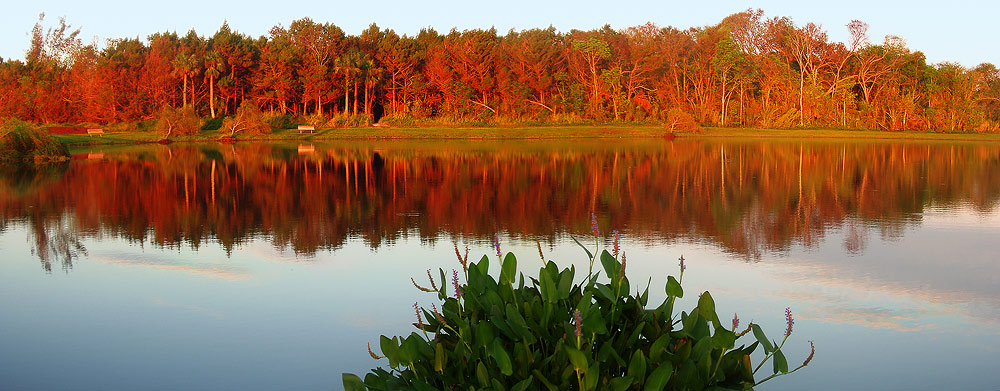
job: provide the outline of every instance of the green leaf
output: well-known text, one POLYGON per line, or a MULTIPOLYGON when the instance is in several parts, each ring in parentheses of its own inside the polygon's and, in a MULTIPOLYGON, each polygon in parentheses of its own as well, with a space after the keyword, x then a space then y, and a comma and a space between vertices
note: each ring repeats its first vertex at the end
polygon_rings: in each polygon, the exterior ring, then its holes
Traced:
POLYGON ((483 280, 483 273, 480 268, 476 263, 468 263, 468 280, 462 292, 467 295, 472 294, 475 289, 480 289, 484 285, 483 280))
POLYGON ((558 286, 558 299, 565 299, 569 298, 572 287, 572 281, 574 277, 574 273, 569 270, 564 270, 560 275, 558 286))
POLYGON ((622 277, 619 282, 618 293, 619 297, 624 300, 630 297, 630 289, 631 287, 628 278, 622 277))
POLYGON ((511 391, 526 391, 530 386, 533 379, 533 376, 529 376, 528 378, 521 381, 515 384, 511 389, 511 391))
POLYGON ((507 376, 512 375, 513 371, 512 363, 509 355, 504 348, 500 340, 494 340, 491 346, 491 354, 500 369, 501 373, 507 376))
POLYGON ((360 377, 353 374, 343 373, 342 378, 344 389, 346 391, 368 391, 364 384, 360 377))
POLYGON ((682 321, 683 331, 688 333, 692 333, 698 324, 700 317, 700 310, 696 307, 692 312, 685 317, 682 311, 682 321))
POLYGON ((648 281, 647 286, 643 292, 639 297, 639 303, 641 307, 645 307, 648 301, 649 293, 649 287, 651 283, 651 277, 648 281))
POLYGON ((516 341, 520 339, 520 335, 514 332, 509 323, 503 319, 503 312, 498 306, 495 307, 497 314, 491 315, 489 317, 491 323, 508 339, 516 341))
POLYGON ((624 391, 628 389, 634 382, 635 378, 631 376, 624 376, 624 377, 612 379, 609 384, 611 390, 616 391, 624 391))
POLYGON ((611 290, 607 285, 603 284, 599 284, 595 286, 600 297, 610 302, 615 301, 614 296, 611 290))
POLYGON ((399 355, 399 361, 402 363, 416 362, 420 357, 420 344, 425 344, 427 343, 415 334, 410 334, 412 335, 403 340, 398 351, 399 355))
POLYGON ((475 333, 476 342, 476 346, 474 348, 491 346, 489 345, 496 340, 496 333, 494 328, 490 322, 482 321, 476 327, 475 333))
POLYGON ((699 340, 701 339, 710 340, 710 330, 711 330, 707 321, 704 317, 699 316, 697 321, 693 330, 690 330, 690 336, 695 339, 699 340))
POLYGON ((607 276, 609 279, 613 279, 617 277, 618 272, 620 265, 618 261, 605 249, 600 256, 600 260, 607 276))
POLYGON ((594 333, 600 335, 607 333, 607 328, 605 320, 602 316, 599 308, 594 305, 583 317, 583 326, 587 331, 587 333, 594 333))
POLYGON ((595 361, 584 374, 584 378, 585 384, 587 390, 595 390, 600 377, 599 362, 595 361))
POLYGON ((507 323, 515 334, 525 339, 529 339, 532 334, 522 315, 513 304, 506 304, 506 315, 507 323))
POLYGON ((440 277, 441 285, 438 291, 440 299, 448 298, 447 287, 451 286, 446 276, 443 268, 439 268, 440 277))
POLYGON ((668 362, 663 362, 656 368, 653 371, 646 380, 644 390, 649 391, 659 391, 664 389, 669 381, 673 374, 673 366, 668 362))
POLYGON ((558 387, 546 378, 538 369, 534 369, 532 372, 535 378, 539 379, 546 387, 550 391, 557 391, 558 387))
POLYGON ((389 361, 391 368, 396 368, 399 364, 399 356, 398 352, 399 348, 399 343, 397 337, 390 339, 384 335, 380 337, 380 348, 383 354, 389 361))
POLYGON ((501 267, 500 284, 510 284, 514 282, 516 271, 516 267, 517 263, 516 258, 513 253, 508 252, 503 261, 501 267))
POLYGON ((752 324, 752 331, 756 339, 760 343, 764 350, 765 354, 768 354, 774 351, 774 347, 768 339, 760 327, 756 324, 752 324))
POLYGON ((585 370, 589 367, 587 358, 582 352, 568 345, 564 345, 568 356, 575 369, 580 370, 585 370))
POLYGON ((477 364, 476 371, 476 375, 477 379, 482 387, 487 387, 491 385, 490 378, 487 371, 485 366, 481 361, 477 364))
POLYGON ((720 327, 718 317, 716 313, 714 300, 708 291, 706 291, 699 297, 698 306, 701 316, 705 317, 709 321, 714 322, 716 327, 720 327))
POLYGON ((665 288, 666 294, 670 297, 683 298, 683 290, 679 282, 672 276, 668 276, 668 280, 665 288))
POLYGON ((784 373, 788 373, 788 364, 786 359, 780 349, 775 351, 772 358, 773 368, 774 374, 779 372, 784 373))
POLYGON ((650 345, 649 352, 649 357, 655 362, 660 361, 659 357, 666 349, 669 345, 671 341, 669 334, 665 334, 661 336, 650 345))
POLYGON ((707 338, 704 338, 697 340, 692 349, 691 359, 695 361, 701 361, 710 359, 709 353, 710 353, 712 345, 711 339, 707 338))
POLYGON ((435 346, 435 371, 440 373, 444 373, 444 369, 447 363, 447 356, 445 353, 442 343, 438 342, 435 346))
POLYGON ((571 236, 571 239, 585 251, 588 257, 588 259, 593 259, 594 257, 592 253, 582 244, 574 237, 571 236))
POLYGON ((540 285, 541 295, 544 300, 549 303, 555 303, 558 299, 559 293, 558 295, 556 283, 553 278, 543 268, 540 273, 540 285))
POLYGON ((729 349, 733 348, 735 344, 736 336, 733 332, 724 328, 716 328, 715 333, 712 338, 712 342, 713 348, 718 349, 729 349))
POLYGON ((439 391, 438 389, 426 383, 425 381, 421 380, 416 380, 412 382, 413 387, 413 391, 439 391))
POLYGON ((633 354, 630 360, 627 371, 628 376, 635 379, 645 379, 646 374, 647 364, 646 358, 641 349, 637 349, 633 354))
POLYGON ((485 254, 478 263, 478 267, 482 270, 481 271, 484 276, 490 274, 488 273, 489 269, 489 259, 485 254))

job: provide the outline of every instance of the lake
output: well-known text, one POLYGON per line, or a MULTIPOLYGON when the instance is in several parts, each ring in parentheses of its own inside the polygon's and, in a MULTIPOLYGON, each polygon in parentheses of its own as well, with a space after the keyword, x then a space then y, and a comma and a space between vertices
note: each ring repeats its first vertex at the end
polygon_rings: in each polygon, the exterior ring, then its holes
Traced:
MULTIPOLYGON (((803 371, 765 383, 762 390, 979 390, 1000 388, 995 375, 1000 342, 1000 144, 680 139, 586 139, 563 141, 349 141, 320 144, 188 144, 78 148, 69 164, 33 171, 5 171, 0 182, 0 389, 341 389, 342 372, 360 374, 385 362, 369 358, 367 342, 377 349, 379 335, 410 334, 414 302, 429 307, 436 297, 415 290, 409 278, 426 285, 426 270, 459 268, 455 253, 468 247, 473 259, 493 252, 489 242, 497 234, 504 250, 518 254, 520 272, 534 275, 542 264, 538 251, 561 265, 586 268, 586 257, 571 237, 590 239, 591 213, 597 216, 605 246, 612 230, 620 231, 632 281, 651 280, 651 303, 660 303, 667 274, 677 275, 679 256, 686 258, 685 291, 712 291, 722 318, 734 313, 777 336, 783 331, 786 306, 796 315, 795 330, 785 349, 790 363, 797 366, 816 342, 816 358, 803 371)), ((693 308, 697 296, 689 293, 678 308, 693 308)))

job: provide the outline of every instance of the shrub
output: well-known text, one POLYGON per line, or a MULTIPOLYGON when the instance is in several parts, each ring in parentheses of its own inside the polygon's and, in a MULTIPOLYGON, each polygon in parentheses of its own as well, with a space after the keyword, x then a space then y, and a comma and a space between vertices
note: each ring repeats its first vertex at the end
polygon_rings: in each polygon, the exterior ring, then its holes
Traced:
POLYGON ((65 161, 69 159, 69 153, 67 147, 44 132, 35 124, 14 119, 0 119, 0 165, 32 165, 65 161))
POLYGON ((266 117, 252 101, 248 100, 244 100, 237 109, 234 117, 226 117, 223 121, 221 127, 222 130, 230 132, 229 138, 235 137, 237 133, 253 135, 267 134, 271 133, 271 126, 266 117))
POLYGON ((352 128, 365 127, 371 125, 371 116, 363 113, 352 115, 343 113, 333 117, 328 121, 326 122, 325 127, 334 128, 352 128))
POLYGON ((218 130, 222 127, 223 117, 218 117, 220 118, 215 118, 205 119, 201 127, 201 130, 218 130))
POLYGON ((297 127, 296 123, 294 119, 291 115, 272 111, 263 114, 263 119, 267 122, 269 127, 275 129, 292 129, 297 127))
POLYGON ((175 132, 181 135, 193 135, 198 133, 201 129, 201 121, 191 106, 179 108, 175 108, 170 106, 165 106, 160 112, 155 127, 156 131, 164 134, 163 138, 167 139, 175 132))
POLYGON ((316 127, 317 129, 325 126, 328 120, 323 114, 317 113, 312 114, 304 116, 300 124, 305 125, 310 125, 316 127))
POLYGON ((702 131, 701 127, 695 119, 688 113, 682 110, 675 108, 668 111, 664 125, 668 130, 675 131, 702 131))
MULTIPOLYGON (((685 295, 681 285, 685 268, 682 256, 680 277, 668 276, 665 287, 667 298, 655 308, 647 309, 649 289, 631 294, 633 288, 625 273, 627 261, 623 252, 619 258, 616 241, 615 255, 605 250, 596 256, 584 247, 591 265, 587 275, 577 282, 575 267, 561 269, 550 260, 527 282, 524 275, 516 276, 517 260, 511 252, 502 257, 498 279, 490 275, 490 260, 485 255, 477 264, 459 256, 462 271, 452 270, 450 285, 444 270, 440 270, 440 281, 430 280, 431 289, 413 283, 418 289, 435 294, 441 302, 440 308, 433 304, 430 311, 415 304, 417 333, 395 337, 380 336, 380 347, 391 369, 376 368, 363 379, 351 374, 343 374, 345 390, 448 390, 453 389, 538 390, 617 390, 636 389, 657 390, 748 389, 774 377, 793 372, 807 365, 812 356, 790 371, 782 349, 793 324, 790 310, 786 310, 788 329, 780 343, 770 341, 755 323, 740 331, 738 318, 725 325, 716 313, 714 300, 708 292, 701 293, 696 306, 688 312, 674 313, 675 300, 685 295), (770 359, 774 374, 756 382, 755 373, 770 359), (749 355, 760 347, 766 356, 754 367, 749 355), (592 269, 597 259, 605 271, 602 283, 592 269), (736 341, 750 332, 754 342, 737 346, 736 341), (466 284, 459 284, 459 274, 465 276, 466 284)), ((494 243, 499 259, 501 254, 498 241, 494 243)), ((384 358, 369 350, 374 359, 384 358)))

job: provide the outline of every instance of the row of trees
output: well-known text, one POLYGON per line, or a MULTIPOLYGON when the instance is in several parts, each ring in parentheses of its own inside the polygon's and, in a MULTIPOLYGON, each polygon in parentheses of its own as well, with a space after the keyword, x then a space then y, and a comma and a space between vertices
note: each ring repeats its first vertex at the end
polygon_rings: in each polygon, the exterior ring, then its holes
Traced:
POLYGON ((1000 70, 988 63, 970 69, 954 63, 928 64, 922 52, 909 50, 901 38, 889 36, 880 44, 870 43, 865 22, 850 22, 850 42, 831 42, 822 28, 812 23, 797 26, 790 18, 766 18, 761 10, 750 10, 729 16, 716 25, 685 30, 648 24, 620 30, 603 29, 560 33, 553 28, 512 31, 499 36, 495 29, 439 32, 426 28, 412 38, 372 25, 358 36, 346 35, 338 26, 305 18, 272 28, 268 35, 255 38, 231 30, 226 23, 212 35, 156 33, 143 40, 129 38, 110 40, 102 47, 82 44, 79 33, 60 19, 58 27, 43 29, 41 17, 34 30, 26 60, 0 62, 0 115, 44 122, 119 122, 150 119, 165 106, 192 107, 205 118, 232 114, 245 100, 262 109, 297 115, 371 114, 377 112, 396 118, 422 118, 533 121, 663 121, 679 110, 708 125, 774 127, 815 126, 857 128, 997 131, 1000 120, 1000 70))

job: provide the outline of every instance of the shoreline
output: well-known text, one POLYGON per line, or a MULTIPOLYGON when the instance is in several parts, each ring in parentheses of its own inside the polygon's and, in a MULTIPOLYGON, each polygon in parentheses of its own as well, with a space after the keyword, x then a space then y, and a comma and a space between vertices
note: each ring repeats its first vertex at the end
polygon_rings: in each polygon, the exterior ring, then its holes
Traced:
MULTIPOLYGON (((366 140, 371 141, 388 140, 465 140, 472 141, 606 139, 674 139, 703 139, 712 138, 729 139, 802 140, 901 141, 992 142, 1000 142, 1000 134, 978 133, 953 133, 918 131, 900 131, 896 132, 865 130, 809 129, 705 128, 700 132, 680 131, 672 132, 661 127, 617 125, 601 126, 586 125, 582 126, 570 126, 499 128, 391 128, 381 127, 320 129, 312 133, 300 133, 295 129, 282 129, 263 136, 236 136, 236 142, 300 142, 366 140)), ((102 135, 70 134, 51 134, 59 142, 71 147, 102 145, 132 145, 156 143, 163 139, 159 132, 137 131, 107 132, 102 135)), ((171 138, 171 143, 220 143, 219 138, 228 134, 215 130, 205 131, 193 136, 179 136, 171 138)))

